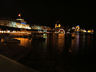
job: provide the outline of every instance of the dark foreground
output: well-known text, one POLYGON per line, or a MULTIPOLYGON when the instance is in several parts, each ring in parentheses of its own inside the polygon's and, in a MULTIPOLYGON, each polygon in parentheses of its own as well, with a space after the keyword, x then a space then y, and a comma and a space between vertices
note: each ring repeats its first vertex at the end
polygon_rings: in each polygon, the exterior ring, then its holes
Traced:
POLYGON ((90 69, 90 71, 94 71, 95 69, 94 70, 95 66, 94 68, 95 62, 95 55, 96 39, 94 35, 90 34, 76 34, 74 39, 66 37, 65 39, 65 35, 63 34, 48 34, 46 40, 42 40, 36 39, 37 40, 30 38, 14 38, 20 40, 20 44, 19 45, 15 44, 2 44, 2 40, 0 46, 0 54, 2 54, 19 62, 27 66, 35 69, 40 71, 41 72, 88 72, 90 69))

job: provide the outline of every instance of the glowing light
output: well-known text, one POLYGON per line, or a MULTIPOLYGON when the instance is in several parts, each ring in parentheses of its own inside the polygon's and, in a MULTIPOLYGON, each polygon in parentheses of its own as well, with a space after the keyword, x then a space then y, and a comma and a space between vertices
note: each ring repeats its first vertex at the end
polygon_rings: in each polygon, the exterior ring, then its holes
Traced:
POLYGON ((59 33, 64 33, 65 35, 65 30, 64 29, 61 29, 60 28, 59 33))
POLYGON ((72 29, 75 29, 75 27, 72 27, 72 29))
POLYGON ((61 27, 60 23, 58 26, 59 27, 61 27))
POLYGON ((23 22, 22 22, 21 24, 27 24, 23 22))
POLYGON ((61 24, 57 25, 58 24, 55 24, 55 28, 60 28, 61 26, 61 24))
POLYGON ((85 30, 83 30, 83 32, 88 32, 85 30))
POLYGON ((80 26, 78 25, 77 24, 75 32, 76 31, 80 31, 80 26))
POLYGON ((47 38, 47 34, 43 34, 43 38, 47 38))
POLYGON ((18 20, 24 20, 22 19, 15 19, 18 20))
POLYGON ((8 33, 10 33, 9 29, 7 32, 8 33))
POLYGON ((18 16, 21 17, 21 14, 19 12, 18 16))
POLYGON ((93 31, 89 30, 88 29, 88 33, 91 33, 93 31))
POLYGON ((93 33, 95 31, 93 30, 88 30, 88 33, 93 33))

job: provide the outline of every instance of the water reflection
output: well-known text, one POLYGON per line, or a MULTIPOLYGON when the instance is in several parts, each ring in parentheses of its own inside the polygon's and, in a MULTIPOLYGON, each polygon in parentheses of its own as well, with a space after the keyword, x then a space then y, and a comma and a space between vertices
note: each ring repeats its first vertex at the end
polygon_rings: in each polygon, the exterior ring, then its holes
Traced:
POLYGON ((79 47, 79 34, 75 34, 75 39, 72 40, 71 49, 72 52, 73 50, 73 54, 74 54, 78 53, 79 47))
MULTIPOLYGON (((21 45, 17 44, 17 40, 15 39, 10 39, 6 38, 8 39, 4 38, 1 38, 0 47, 0 54, 2 54, 10 58, 14 59, 18 61, 19 60, 23 57, 24 57, 29 53, 30 49, 31 48, 26 48, 22 45, 25 44, 26 47, 26 43, 29 45, 27 42, 30 42, 26 40, 28 39, 26 39, 22 41, 21 41, 21 45), (22 42, 25 41, 25 43, 22 42)), ((21 40, 22 40, 22 38, 16 38, 21 40)))
POLYGON ((0 38, 0 43, 4 42, 4 39, 2 38, 0 38))
POLYGON ((62 53, 64 48, 64 47, 65 43, 64 45, 65 40, 64 42, 65 38, 65 35, 63 34, 58 34, 58 39, 57 43, 58 47, 57 48, 59 53, 62 53))
MULTIPOLYGON (((16 50, 17 48, 15 47, 16 52, 15 53, 19 51, 22 52, 18 54, 22 55, 20 54, 26 54, 21 57, 23 58, 19 58, 19 61, 24 64, 28 66, 36 69, 41 71, 42 72, 72 72, 72 68, 74 72, 75 67, 76 68, 79 68, 80 63, 79 63, 80 61, 78 60, 85 59, 80 57, 86 56, 84 57, 91 55, 91 53, 90 51, 94 52, 93 51, 94 47, 92 46, 95 46, 96 44, 95 45, 96 40, 95 42, 96 39, 94 39, 93 40, 92 35, 86 34, 74 34, 72 35, 76 37, 74 39, 67 37, 66 39, 65 34, 59 34, 49 33, 51 34, 46 34, 42 35, 47 39, 43 40, 36 39, 30 38, 31 39, 27 38, 16 38, 14 39, 20 40, 20 46, 23 46, 27 48, 21 48, 23 49, 16 50), (92 50, 91 48, 92 47, 92 50), (80 59, 77 59, 78 58, 80 59)), ((13 52, 7 52, 15 57, 17 58, 18 56, 16 53, 15 56, 14 55, 14 54, 13 50, 14 51, 12 47, 8 48, 13 52)), ((4 41, 1 38, 0 42, 4 41)), ((82 65, 84 63, 83 61, 82 65)), ((80 68, 82 68, 81 66, 80 68)), ((78 72, 77 70, 76 72, 78 72)), ((3 48, 4 50, 4 47, 3 48)))
POLYGON ((23 38, 13 38, 19 40, 20 40, 20 45, 25 47, 29 46, 28 47, 31 45, 31 40, 33 39, 23 38))

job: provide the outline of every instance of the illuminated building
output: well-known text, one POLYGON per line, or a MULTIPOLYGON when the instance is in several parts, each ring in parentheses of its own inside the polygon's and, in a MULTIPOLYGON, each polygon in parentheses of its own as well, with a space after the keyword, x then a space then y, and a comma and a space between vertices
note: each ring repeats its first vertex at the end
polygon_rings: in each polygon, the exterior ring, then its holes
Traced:
POLYGON ((31 29, 30 24, 29 26, 25 20, 21 18, 21 14, 18 14, 18 17, 20 18, 16 19, 16 27, 18 28, 31 29))
POLYGON ((18 28, 31 29, 30 25, 28 25, 24 19, 16 19, 16 27, 18 28))
POLYGON ((75 29, 75 31, 80 31, 80 26, 78 24, 75 29))
POLYGON ((60 28, 61 26, 61 24, 55 24, 55 28, 60 28))
POLYGON ((30 25, 28 24, 27 23, 24 19, 21 19, 21 17, 20 13, 18 16, 20 16, 20 18, 16 19, 15 21, 9 20, 0 20, 0 24, 1 26, 5 26, 17 28, 30 29, 31 29, 30 25))
POLYGON ((46 26, 34 25, 30 27, 32 28, 30 29, 32 29, 45 32, 50 31, 52 29, 50 27, 46 26))

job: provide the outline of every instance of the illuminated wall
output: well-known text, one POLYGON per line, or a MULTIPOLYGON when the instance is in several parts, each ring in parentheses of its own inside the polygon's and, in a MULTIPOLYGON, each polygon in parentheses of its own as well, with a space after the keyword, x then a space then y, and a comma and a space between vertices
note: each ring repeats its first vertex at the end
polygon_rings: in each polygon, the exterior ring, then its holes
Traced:
POLYGON ((31 28, 28 24, 24 25, 26 24, 16 23, 16 27, 19 28, 31 29, 31 28))
POLYGON ((0 25, 5 26, 18 28, 31 29, 30 25, 27 24, 26 21, 22 20, 21 22, 18 22, 6 20, 0 20, 0 25))
POLYGON ((51 28, 46 26, 41 26, 35 25, 30 27, 33 29, 38 30, 45 30, 48 31, 46 30, 51 30, 51 28))
POLYGON ((20 28, 31 29, 30 25, 28 25, 24 19, 16 19, 17 22, 16 23, 17 28, 20 28))
POLYGON ((16 27, 16 22, 11 21, 9 25, 11 27, 16 27))

